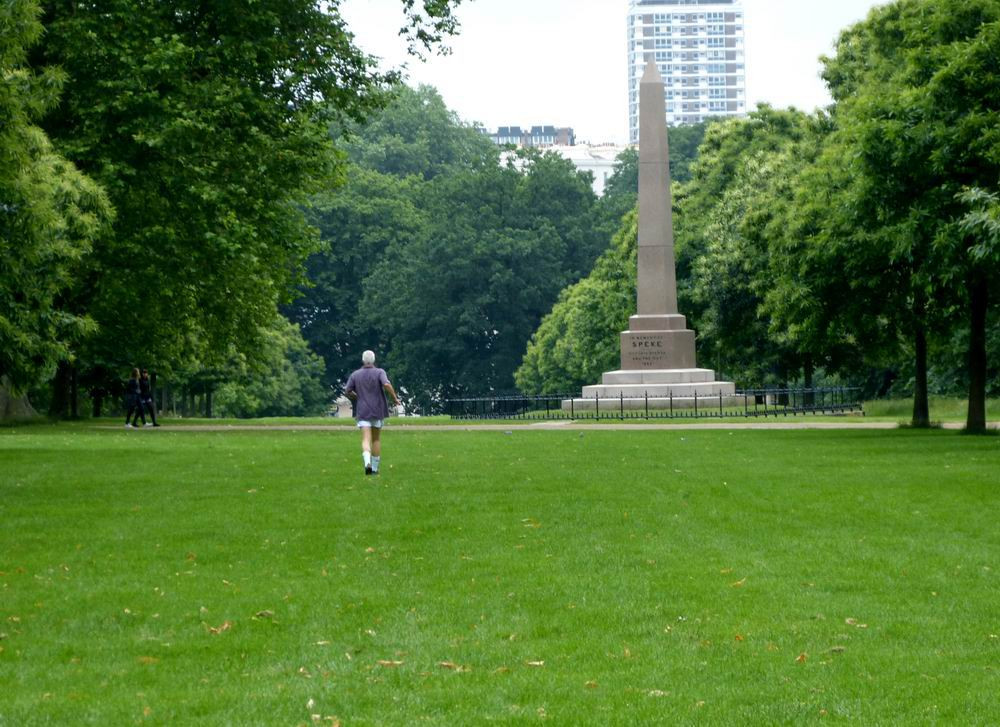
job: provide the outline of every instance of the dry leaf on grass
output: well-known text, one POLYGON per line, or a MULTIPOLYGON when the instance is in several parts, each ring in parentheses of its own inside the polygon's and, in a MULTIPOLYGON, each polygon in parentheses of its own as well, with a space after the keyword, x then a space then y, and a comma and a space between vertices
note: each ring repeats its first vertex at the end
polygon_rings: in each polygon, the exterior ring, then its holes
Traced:
POLYGON ((538 660, 540 661, 525 661, 526 665, 534 667, 543 667, 545 662, 542 660, 538 660))
POLYGON ((377 664, 384 667, 395 667, 403 665, 403 661, 395 660, 378 660, 377 664))
POLYGON ((213 634, 218 634, 230 630, 233 626, 233 622, 226 620, 220 626, 216 627, 209 627, 208 631, 213 634))
POLYGON ((808 654, 804 652, 802 652, 795 659, 796 663, 804 663, 806 662, 808 658, 808 654))

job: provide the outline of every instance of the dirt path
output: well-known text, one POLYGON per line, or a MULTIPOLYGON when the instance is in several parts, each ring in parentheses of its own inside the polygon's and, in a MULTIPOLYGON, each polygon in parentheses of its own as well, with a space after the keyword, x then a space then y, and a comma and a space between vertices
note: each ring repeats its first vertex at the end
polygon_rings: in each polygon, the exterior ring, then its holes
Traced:
MULTIPOLYGON (((387 425, 387 429, 395 431, 463 431, 474 432, 562 430, 598 431, 603 430, 840 430, 854 429, 875 430, 890 430, 899 428, 898 423, 878 421, 812 422, 805 420, 792 421, 716 422, 682 423, 629 423, 621 422, 591 423, 572 421, 545 421, 527 424, 495 424, 387 425)), ((355 427, 347 425, 190 425, 169 423, 163 426, 159 431, 194 431, 217 432, 255 431, 313 431, 354 433, 355 427)), ((959 422, 948 422, 940 425, 944 429, 960 431, 965 425, 959 422)), ((987 427, 1000 430, 1000 422, 990 422, 987 427)), ((143 431, 158 431, 150 428, 143 431)))

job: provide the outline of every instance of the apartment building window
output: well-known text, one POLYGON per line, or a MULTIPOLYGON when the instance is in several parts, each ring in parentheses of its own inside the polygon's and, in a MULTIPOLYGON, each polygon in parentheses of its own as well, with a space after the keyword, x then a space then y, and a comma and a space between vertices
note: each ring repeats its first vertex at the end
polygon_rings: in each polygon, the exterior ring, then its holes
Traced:
POLYGON ((707 39, 707 44, 709 48, 716 47, 725 47, 725 38, 712 37, 707 39))
POLYGON ((726 86, 726 78, 723 76, 709 76, 709 86, 726 86))
POLYGON ((708 25, 707 28, 707 33, 710 35, 725 35, 725 25, 708 25))

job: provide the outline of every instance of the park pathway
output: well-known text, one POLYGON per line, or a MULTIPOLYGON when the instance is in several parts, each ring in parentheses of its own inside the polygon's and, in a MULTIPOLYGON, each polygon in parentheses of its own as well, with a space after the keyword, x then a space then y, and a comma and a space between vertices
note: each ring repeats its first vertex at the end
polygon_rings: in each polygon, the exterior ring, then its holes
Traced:
MULTIPOLYGON (((594 431, 605 430, 757 430, 889 430, 901 428, 898 422, 876 421, 812 422, 804 420, 793 421, 715 422, 658 423, 598 422, 592 423, 584 421, 563 420, 516 424, 412 424, 396 425, 388 424, 387 428, 396 431, 465 431, 472 432, 570 430, 594 431)), ((160 431, 195 431, 218 432, 257 431, 297 431, 354 432, 355 428, 350 425, 292 424, 269 425, 265 424, 184 424, 166 423, 160 431)), ((961 430, 965 424, 958 422, 947 422, 940 425, 942 429, 961 430)), ((987 427, 1000 430, 1000 422, 990 422, 987 427)), ((150 428, 143 431, 157 431, 150 428)))

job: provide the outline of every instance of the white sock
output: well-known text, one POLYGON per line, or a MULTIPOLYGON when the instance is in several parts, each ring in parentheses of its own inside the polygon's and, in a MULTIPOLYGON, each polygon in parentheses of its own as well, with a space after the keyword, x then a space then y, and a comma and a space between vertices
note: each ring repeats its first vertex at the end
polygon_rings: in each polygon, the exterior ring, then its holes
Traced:
POLYGON ((378 473, 380 460, 380 456, 371 456, 371 463, 373 471, 378 473))
POLYGON ((372 458, 370 452, 366 451, 363 451, 363 458, 365 467, 368 467, 372 465, 372 458))

